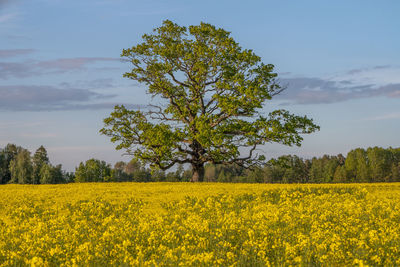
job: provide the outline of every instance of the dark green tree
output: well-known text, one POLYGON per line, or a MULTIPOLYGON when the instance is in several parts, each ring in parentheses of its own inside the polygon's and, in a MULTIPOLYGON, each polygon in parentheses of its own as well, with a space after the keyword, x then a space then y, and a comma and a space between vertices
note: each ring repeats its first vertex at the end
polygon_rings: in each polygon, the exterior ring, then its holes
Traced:
POLYGON ((40 172, 40 178, 39 182, 42 184, 55 184, 64 183, 66 180, 63 173, 61 164, 54 166, 46 163, 42 165, 40 172))
POLYGON ((362 148, 358 148, 350 151, 347 155, 345 165, 344 164, 346 171, 348 182, 369 182, 370 180, 370 174, 367 154, 366 150, 362 148))
POLYGON ((42 184, 49 184, 53 183, 52 171, 52 167, 48 164, 43 164, 41 167, 40 171, 38 175, 40 179, 39 182, 42 184))
POLYGON ((33 182, 34 184, 38 184, 40 182, 41 178, 41 170, 42 166, 47 165, 49 164, 49 160, 46 149, 42 146, 40 146, 36 151, 33 156, 32 158, 33 168, 33 182))
POLYGON ((66 181, 66 174, 62 169, 62 165, 60 164, 57 165, 52 167, 52 169, 53 183, 57 183, 55 184, 61 183, 65 183, 66 181))
POLYGON ((158 169, 154 169, 152 170, 151 171, 151 180, 155 182, 159 182, 166 181, 166 176, 165 171, 158 169))
POLYGON ((324 183, 329 183, 333 181, 334 180, 334 176, 337 168, 340 164, 340 161, 343 159, 339 156, 334 156, 324 155, 323 157, 319 158, 313 158, 311 163, 311 167, 309 172, 310 180, 311 182, 324 183))
POLYGON ((128 174, 132 176, 133 177, 142 167, 141 163, 136 159, 135 158, 133 159, 125 165, 124 171, 128 174))
POLYGON ((389 182, 400 182, 400 162, 396 163, 392 163, 391 170, 390 180, 386 180, 389 182))
POLYGON ((11 179, 10 182, 13 183, 25 184, 29 184, 33 183, 33 170, 30 153, 27 149, 22 149, 10 163, 9 167, 11 175, 11 179))
POLYGON ((117 182, 130 181, 132 180, 132 176, 125 172, 125 169, 127 165, 128 164, 122 161, 118 161, 120 162, 115 163, 114 167, 111 172, 112 181, 117 182))
POLYGON ((6 161, 5 156, 2 150, 0 150, 0 184, 2 184, 6 182, 5 180, 5 176, 8 168, 5 168, 4 165, 6 165, 6 161))
POLYGON ((85 162, 85 163, 81 162, 76 170, 75 175, 75 182, 99 182, 110 181, 111 179, 111 166, 104 161, 101 161, 97 159, 90 159, 85 162))
POLYGON ((298 183, 306 181, 307 177, 307 173, 304 162, 302 159, 295 155, 285 155, 287 156, 283 156, 279 157, 277 162, 283 170, 282 175, 282 179, 281 181, 285 183, 298 183))
POLYGON ((277 74, 273 72, 274 65, 263 64, 260 57, 254 54, 252 50, 242 49, 227 31, 206 23, 186 28, 166 20, 161 27, 154 29, 154 34, 143 34, 143 42, 122 52, 123 57, 130 60, 133 66, 132 70, 123 75, 147 86, 149 94, 165 102, 155 105, 150 105, 147 111, 129 110, 122 106, 116 106, 110 117, 104 120, 105 126, 100 132, 111 137, 111 141, 118 143, 116 149, 125 149, 145 164, 165 170, 177 164, 190 164, 193 172, 191 181, 203 181, 205 163, 222 164, 237 164, 248 167, 263 161, 265 156, 256 154, 257 147, 272 142, 288 145, 300 145, 302 140, 301 134, 311 133, 320 128, 309 118, 294 115, 285 110, 275 110, 267 114, 261 113, 265 103, 283 90, 276 81, 277 74))
POLYGON ((16 144, 7 144, 5 148, 1 150, 0 155, 1 159, 0 164, 0 184, 4 184, 10 182, 11 179, 10 164, 16 157, 19 152, 23 150, 23 148, 15 145, 16 144))
POLYGON ((385 181, 390 180, 391 172, 391 168, 394 161, 393 155, 390 150, 378 147, 374 147, 372 148, 368 148, 367 151, 368 165, 370 173, 371 181, 376 182, 381 182, 385 181))
POLYGON ((343 183, 348 182, 348 177, 347 172, 345 166, 341 166, 339 165, 336 169, 334 174, 333 181, 333 182, 338 183, 343 183))

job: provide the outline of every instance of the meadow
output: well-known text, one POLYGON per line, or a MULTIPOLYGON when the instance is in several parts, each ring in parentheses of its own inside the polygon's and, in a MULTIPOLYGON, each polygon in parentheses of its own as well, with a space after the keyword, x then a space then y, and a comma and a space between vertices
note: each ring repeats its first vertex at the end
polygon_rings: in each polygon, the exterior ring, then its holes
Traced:
POLYGON ((186 183, 83 183, 59 185, 0 185, 0 266, 97 266, 101 265, 136 266, 224 266, 355 265, 391 266, 400 264, 400 183, 313 185, 186 183))

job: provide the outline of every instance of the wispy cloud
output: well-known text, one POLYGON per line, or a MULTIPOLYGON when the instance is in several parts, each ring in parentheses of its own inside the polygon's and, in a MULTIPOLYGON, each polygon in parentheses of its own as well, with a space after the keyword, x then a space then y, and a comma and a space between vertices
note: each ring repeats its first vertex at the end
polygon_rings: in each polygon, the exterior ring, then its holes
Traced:
POLYGON ((111 98, 116 95, 106 95, 93 92, 89 90, 81 89, 60 89, 50 86, 0 86, 0 110, 19 111, 30 111, 53 110, 79 109, 88 109, 86 107, 94 104, 90 104, 84 105, 83 103, 91 101, 111 98))
POLYGON ((13 57, 30 54, 34 52, 36 50, 32 49, 0 49, 0 58, 8 58, 13 57))
MULTIPOLYGON (((109 109, 113 109, 115 105, 119 105, 124 103, 111 102, 106 100, 111 99, 117 95, 110 95, 97 93, 86 89, 61 89, 51 86, 23 86, 0 86, 0 110, 7 111, 49 111, 72 110, 88 110, 109 109)), ((132 109, 145 108, 141 105, 129 104, 125 104, 126 107, 132 109)))
POLYGON ((115 87, 113 83, 113 79, 111 78, 99 78, 101 79, 89 80, 78 80, 72 83, 70 82, 64 82, 60 84, 61 87, 67 89, 71 88, 75 88, 96 89, 107 88, 107 89, 115 87))
POLYGON ((89 64, 95 63, 101 61, 119 61, 121 60, 117 58, 95 57, 80 57, 78 58, 63 58, 54 60, 44 61, 39 62, 34 65, 36 68, 43 69, 59 71, 63 72, 68 71, 74 70, 78 70, 83 68, 89 64))
MULTIPOLYGON (((0 79, 7 79, 12 77, 17 78, 21 78, 39 75, 50 74, 58 74, 65 73, 73 71, 84 70, 88 65, 93 64, 99 62, 118 62, 121 60, 118 58, 96 57, 80 57, 78 58, 64 58, 52 60, 44 61, 36 61, 14 62, 0 62, 0 79)), ((5 51, 4 54, 8 54, 5 51)))
POLYGON ((390 113, 377 116, 371 117, 364 119, 367 121, 374 121, 387 120, 396 119, 400 119, 400 112, 393 112, 395 113, 390 113))
POLYGON ((375 67, 348 71, 343 74, 339 74, 326 78, 299 77, 291 78, 280 78, 281 84, 288 88, 277 98, 283 100, 287 100, 291 103, 300 104, 315 104, 340 102, 352 99, 377 97, 381 96, 393 98, 400 98, 400 68, 388 66, 377 66, 375 67))

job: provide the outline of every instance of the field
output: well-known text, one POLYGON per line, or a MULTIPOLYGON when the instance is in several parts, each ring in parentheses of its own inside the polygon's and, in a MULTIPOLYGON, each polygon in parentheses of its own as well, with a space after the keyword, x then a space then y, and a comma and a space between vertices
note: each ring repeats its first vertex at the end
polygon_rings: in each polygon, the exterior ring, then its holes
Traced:
POLYGON ((0 187, 0 266, 18 265, 47 266, 96 266, 100 265, 173 266, 249 266, 304 265, 400 265, 400 184, 324 185, 270 185, 250 184, 128 183, 91 183, 85 184, 51 185, 5 185, 0 187))

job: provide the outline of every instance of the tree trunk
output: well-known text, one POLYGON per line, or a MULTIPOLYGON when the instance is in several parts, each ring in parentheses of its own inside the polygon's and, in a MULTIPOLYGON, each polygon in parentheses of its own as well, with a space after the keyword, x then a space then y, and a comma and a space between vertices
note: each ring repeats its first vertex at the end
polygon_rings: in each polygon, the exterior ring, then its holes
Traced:
POLYGON ((192 164, 192 175, 191 182, 203 182, 204 178, 204 164, 192 164))

